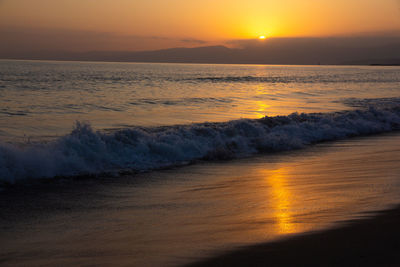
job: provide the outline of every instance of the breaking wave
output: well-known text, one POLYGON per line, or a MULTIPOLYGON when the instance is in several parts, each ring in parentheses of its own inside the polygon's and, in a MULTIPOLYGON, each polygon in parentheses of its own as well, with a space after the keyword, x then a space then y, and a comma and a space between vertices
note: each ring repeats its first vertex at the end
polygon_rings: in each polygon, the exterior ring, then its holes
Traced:
POLYGON ((374 107, 368 104, 368 108, 356 110, 331 113, 300 114, 296 113, 286 116, 267 117, 260 119, 243 119, 220 123, 206 123, 176 126, 154 127, 137 127, 124 129, 109 133, 95 131, 87 124, 77 122, 71 133, 52 142, 37 144, 27 144, 20 146, 14 144, 0 143, 0 182, 7 183, 14 183, 18 181, 36 178, 50 178, 60 176, 71 176, 117 172, 124 170, 141 171, 186 164, 198 160, 208 160, 238 158, 259 153, 297 149, 317 142, 341 139, 349 137, 392 131, 400 129, 400 106, 396 104, 391 107, 374 107))

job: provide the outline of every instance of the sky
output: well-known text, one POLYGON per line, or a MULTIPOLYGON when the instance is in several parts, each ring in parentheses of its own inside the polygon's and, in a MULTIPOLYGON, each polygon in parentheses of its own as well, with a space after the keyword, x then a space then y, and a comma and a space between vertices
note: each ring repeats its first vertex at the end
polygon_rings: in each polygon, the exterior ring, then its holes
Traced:
POLYGON ((234 40, 257 39, 261 34, 268 38, 289 37, 322 37, 379 34, 391 34, 400 32, 400 0, 0 0, 0 34, 8 45, 3 44, 0 49, 16 49, 23 44, 30 43, 32 49, 47 49, 79 51, 96 50, 147 50, 174 47, 189 47, 220 44, 232 44, 234 40))

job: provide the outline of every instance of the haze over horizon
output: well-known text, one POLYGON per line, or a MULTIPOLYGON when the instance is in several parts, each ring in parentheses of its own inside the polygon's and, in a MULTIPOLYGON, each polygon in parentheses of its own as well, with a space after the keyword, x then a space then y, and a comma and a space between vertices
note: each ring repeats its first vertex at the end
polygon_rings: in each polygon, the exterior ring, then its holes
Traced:
MULTIPOLYGON (((140 0, 135 1, 121 0, 110 1, 106 0, 91 1, 65 0, 54 1, 46 0, 29 1, 25 0, 0 0, 0 34, 2 41, 0 45, 0 58, 49 58, 61 52, 76 53, 95 51, 148 51, 182 47, 187 48, 211 46, 224 46, 235 49, 240 48, 258 50, 254 47, 271 46, 267 43, 285 40, 287 44, 302 40, 315 40, 350 39, 353 44, 362 37, 377 41, 381 45, 395 45, 400 35, 400 0, 360 0, 340 1, 318 0, 304 1, 300 0, 266 1, 256 0, 248 1, 240 0, 232 1, 224 0, 218 1, 204 0, 201 4, 193 0, 184 1, 176 0, 167 1, 157 0, 148 1, 140 0), (259 36, 266 36, 266 40, 258 40, 259 36)), ((366 41, 362 41, 357 45, 364 45, 366 41)))

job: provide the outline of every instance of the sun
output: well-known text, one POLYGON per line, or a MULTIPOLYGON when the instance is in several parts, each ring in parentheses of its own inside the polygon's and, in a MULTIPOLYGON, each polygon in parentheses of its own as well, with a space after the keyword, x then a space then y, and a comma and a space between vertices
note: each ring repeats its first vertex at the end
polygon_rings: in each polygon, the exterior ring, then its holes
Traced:
POLYGON ((262 35, 258 37, 260 40, 265 40, 266 38, 266 36, 264 35, 262 35))

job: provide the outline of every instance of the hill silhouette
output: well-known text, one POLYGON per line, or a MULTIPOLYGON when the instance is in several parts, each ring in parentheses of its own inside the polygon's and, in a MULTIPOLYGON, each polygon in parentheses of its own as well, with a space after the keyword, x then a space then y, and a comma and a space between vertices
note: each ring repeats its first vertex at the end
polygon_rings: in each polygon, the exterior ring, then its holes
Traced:
POLYGON ((17 59, 71 60, 92 61, 139 62, 202 63, 226 63, 249 64, 347 64, 374 65, 400 65, 400 38, 396 37, 379 38, 375 37, 355 37, 353 38, 275 38, 262 42, 254 40, 247 40, 232 42, 237 48, 229 48, 225 46, 206 46, 191 48, 176 48, 148 51, 100 51, 78 52, 54 51, 28 51, 9 53, 0 50, 0 58, 17 59))

